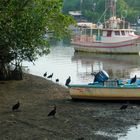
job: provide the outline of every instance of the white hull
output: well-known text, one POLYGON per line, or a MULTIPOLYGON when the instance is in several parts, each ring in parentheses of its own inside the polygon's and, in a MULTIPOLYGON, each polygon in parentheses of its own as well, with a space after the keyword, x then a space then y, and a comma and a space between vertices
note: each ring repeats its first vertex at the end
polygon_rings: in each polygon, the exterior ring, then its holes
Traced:
POLYGON ((140 52, 140 37, 137 38, 132 40, 118 42, 112 43, 111 43, 95 42, 97 41, 93 42, 83 41, 72 41, 72 44, 74 44, 74 47, 75 51, 93 52, 104 53, 119 53, 134 54, 139 54, 140 52))

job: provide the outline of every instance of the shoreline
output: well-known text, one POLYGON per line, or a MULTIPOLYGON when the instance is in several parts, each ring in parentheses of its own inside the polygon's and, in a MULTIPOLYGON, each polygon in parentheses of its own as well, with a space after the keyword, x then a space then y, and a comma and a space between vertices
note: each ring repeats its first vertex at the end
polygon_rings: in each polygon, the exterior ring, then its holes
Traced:
POLYGON ((122 111, 119 109, 122 103, 109 102, 85 101, 73 101, 70 96, 68 88, 41 77, 29 74, 24 74, 22 81, 0 81, 0 124, 1 128, 0 135, 0 139, 5 140, 5 139, 16 140, 23 140, 27 139, 32 140, 76 140, 80 139, 89 140, 114 140, 118 139, 118 135, 125 135, 130 127, 139 125, 140 119, 140 104, 131 103, 127 110, 122 111), (12 112, 12 105, 16 103, 18 100, 21 104, 19 110, 20 111, 12 112), (56 117, 47 117, 48 113, 53 109, 54 103, 56 106, 56 117), (136 106, 135 109, 131 107, 136 106))

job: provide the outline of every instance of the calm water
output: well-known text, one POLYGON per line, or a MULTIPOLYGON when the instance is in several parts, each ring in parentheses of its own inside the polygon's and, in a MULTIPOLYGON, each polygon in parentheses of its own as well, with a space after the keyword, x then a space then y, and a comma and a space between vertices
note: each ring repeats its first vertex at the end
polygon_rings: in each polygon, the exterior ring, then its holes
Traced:
POLYGON ((119 134, 113 135, 115 134, 109 134, 105 132, 101 131, 97 131, 96 134, 99 135, 107 136, 112 137, 115 139, 120 140, 140 140, 140 126, 137 126, 129 128, 127 134, 119 134))
POLYGON ((83 53, 75 53, 74 50, 73 46, 68 46, 60 44, 56 45, 58 46, 52 46, 50 54, 47 55, 40 58, 36 61, 34 66, 32 63, 24 63, 25 67, 26 65, 30 69, 29 73, 43 77, 43 75, 46 71, 49 75, 53 73, 54 74, 52 80, 54 83, 56 79, 59 78, 60 84, 63 85, 65 84, 65 80, 70 76, 71 76, 72 82, 70 83, 89 83, 93 81, 93 78, 91 74, 93 72, 98 72, 98 71, 103 69, 109 73, 110 78, 130 78, 134 76, 136 73, 137 77, 140 77, 140 56, 138 55, 111 55, 107 54, 107 55, 103 54, 83 53))
POLYGON ((138 127, 133 127, 129 129, 127 135, 125 136, 120 137, 119 140, 140 140, 140 126, 136 126, 138 127))
MULTIPOLYGON (((93 81, 93 76, 90 74, 95 71, 96 72, 103 69, 108 72, 110 78, 130 78, 134 76, 135 75, 140 78, 140 56, 138 55, 111 55, 107 54, 107 55, 103 54, 83 53, 75 53, 74 50, 73 46, 67 46, 60 43, 56 46, 52 46, 51 48, 51 52, 47 56, 41 57, 35 62, 35 65, 25 62, 24 63, 25 66, 28 66, 29 70, 29 73, 43 77, 43 73, 47 72, 49 76, 52 72, 54 75, 52 79, 49 79, 55 82, 56 79, 59 78, 59 84, 64 85, 65 81, 70 75, 72 80, 71 84, 72 83, 89 83, 93 81)), ((118 140, 133 140, 131 139, 139 140, 139 136, 140 128, 130 128, 130 132, 129 130, 127 136, 119 137, 118 136, 118 140)))

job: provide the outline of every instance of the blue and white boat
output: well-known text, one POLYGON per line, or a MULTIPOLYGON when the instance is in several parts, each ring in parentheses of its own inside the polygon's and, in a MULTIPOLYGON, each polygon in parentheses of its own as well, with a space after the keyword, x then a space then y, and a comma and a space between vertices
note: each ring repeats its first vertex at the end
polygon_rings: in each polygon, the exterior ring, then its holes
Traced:
POLYGON ((131 79, 123 79, 125 80, 120 79, 110 80, 104 71, 100 72, 99 71, 97 78, 95 82, 87 84, 70 84, 69 86, 70 94, 73 100, 74 99, 81 99, 98 100, 140 100, 140 79, 137 79, 134 84, 133 82, 131 85, 131 79))

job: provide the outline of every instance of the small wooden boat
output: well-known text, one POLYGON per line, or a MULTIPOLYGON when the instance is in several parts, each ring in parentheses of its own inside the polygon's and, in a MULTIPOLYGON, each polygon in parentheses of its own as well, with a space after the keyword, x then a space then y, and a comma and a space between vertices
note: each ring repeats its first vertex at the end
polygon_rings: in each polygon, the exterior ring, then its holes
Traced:
POLYGON ((98 83, 98 82, 87 84, 73 84, 69 85, 70 94, 73 100, 74 99, 82 99, 99 100, 140 100, 140 80, 138 79, 135 84, 130 84, 130 80, 125 80, 125 84, 123 80, 110 80, 106 81, 103 83, 98 83))

